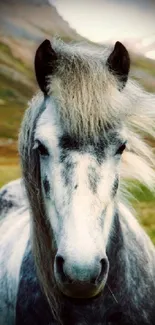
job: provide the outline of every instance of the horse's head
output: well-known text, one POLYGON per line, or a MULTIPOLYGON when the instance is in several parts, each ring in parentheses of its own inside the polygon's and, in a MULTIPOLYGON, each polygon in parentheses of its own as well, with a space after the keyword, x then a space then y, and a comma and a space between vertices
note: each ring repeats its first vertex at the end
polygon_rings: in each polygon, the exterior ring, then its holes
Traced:
MULTIPOLYGON (((36 167, 32 165, 33 154, 37 156, 37 166, 39 166, 40 189, 41 195, 40 199, 44 206, 45 215, 42 216, 48 225, 48 231, 51 235, 54 252, 53 266, 55 279, 60 291, 69 296, 74 297, 87 298, 97 295, 103 288, 107 279, 109 267, 109 262, 107 256, 107 247, 114 216, 115 204, 119 182, 119 169, 122 154, 125 149, 127 139, 122 127, 121 118, 120 99, 127 80, 129 68, 129 59, 128 52, 121 43, 116 43, 113 51, 89 49, 61 44, 52 48, 49 41, 45 41, 36 52, 35 63, 36 75, 40 87, 44 94, 44 108, 37 116, 31 138, 31 147, 28 160, 32 162, 28 173, 32 175, 36 167), (112 107, 115 106, 115 113, 112 107)), ((35 186, 34 178, 33 180, 35 196, 39 195, 35 186)), ((50 259, 47 263, 51 263, 50 259)))
POLYGON ((56 118, 56 108, 54 102, 50 100, 44 112, 40 117, 37 124, 35 135, 34 149, 39 153, 42 191, 46 210, 46 214, 51 226, 56 247, 56 254, 54 264, 54 269, 56 280, 62 291, 68 295, 85 297, 95 295, 101 290, 107 278, 109 265, 106 253, 106 249, 114 213, 115 197, 117 193, 119 178, 119 167, 122 154, 125 148, 126 139, 118 132, 110 130, 103 134, 96 140, 92 139, 85 143, 83 139, 77 139, 65 132, 63 125, 56 118))

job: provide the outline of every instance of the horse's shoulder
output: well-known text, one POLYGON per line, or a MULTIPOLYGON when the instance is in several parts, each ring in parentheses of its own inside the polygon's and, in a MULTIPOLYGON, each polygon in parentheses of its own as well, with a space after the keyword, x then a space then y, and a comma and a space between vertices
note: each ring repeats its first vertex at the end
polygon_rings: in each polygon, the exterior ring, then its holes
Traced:
POLYGON ((36 273, 35 266, 29 243, 24 256, 21 267, 20 274, 19 284, 17 297, 16 312, 16 325, 43 325, 41 324, 47 325, 52 324, 52 315, 49 308, 48 304, 40 287, 38 279, 36 273))
POLYGON ((3 219, 8 213, 18 209, 19 208, 29 205, 26 199, 25 191, 22 179, 17 179, 7 184, 0 189, 0 219, 3 219))

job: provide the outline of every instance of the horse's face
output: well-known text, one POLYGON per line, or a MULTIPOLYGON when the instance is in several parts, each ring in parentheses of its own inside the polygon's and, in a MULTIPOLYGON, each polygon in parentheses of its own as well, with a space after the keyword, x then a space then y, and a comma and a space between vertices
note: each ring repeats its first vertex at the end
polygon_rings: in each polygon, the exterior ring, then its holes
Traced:
MULTIPOLYGON (((116 129, 106 129, 104 120, 108 115, 111 122, 109 111, 113 107, 112 100, 116 97, 114 104, 120 104, 121 99, 120 94, 128 78, 130 62, 128 52, 122 44, 117 42, 112 53, 104 59, 100 53, 94 55, 91 51, 87 53, 85 48, 79 50, 75 45, 74 51, 68 44, 54 50, 47 39, 41 44, 36 53, 35 60, 35 70, 38 83, 43 93, 49 96, 46 103, 46 108, 37 121, 34 149, 39 152, 42 193, 47 217, 51 226, 51 236, 54 240, 56 253, 54 263, 54 272, 57 285, 64 294, 73 297, 89 298, 96 295, 101 291, 105 284, 108 276, 109 264, 106 252, 109 237, 113 221, 115 198, 117 191, 119 179, 119 167, 121 155, 125 147, 125 140, 121 133, 121 127, 119 121, 116 129), (113 76, 112 71, 117 76, 113 76)), ((117 112, 117 106, 114 111, 117 112)))
POLYGON ((35 144, 34 149, 39 152, 40 160, 40 167, 42 190, 47 216, 50 222, 53 235, 56 246, 56 252, 54 268, 54 272, 57 284, 63 293, 69 296, 76 297, 90 297, 99 293, 104 286, 107 278, 109 267, 106 250, 114 214, 114 203, 119 181, 119 168, 121 155, 125 147, 125 140, 120 132, 108 129, 106 133, 101 134, 98 139, 84 143, 70 136, 63 131, 63 125, 60 125, 57 116, 54 102, 50 101, 38 121, 35 134, 35 144))

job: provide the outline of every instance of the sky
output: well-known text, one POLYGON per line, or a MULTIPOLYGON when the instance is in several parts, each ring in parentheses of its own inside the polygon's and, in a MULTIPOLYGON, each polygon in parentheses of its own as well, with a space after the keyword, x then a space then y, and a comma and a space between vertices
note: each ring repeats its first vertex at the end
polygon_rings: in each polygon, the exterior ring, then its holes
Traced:
POLYGON ((144 39, 144 42, 149 39, 150 43, 155 40, 155 0, 86 0, 48 0, 55 5, 59 13, 64 19, 68 21, 72 28, 75 28, 79 34, 95 42, 100 42, 122 40, 131 40, 144 39))

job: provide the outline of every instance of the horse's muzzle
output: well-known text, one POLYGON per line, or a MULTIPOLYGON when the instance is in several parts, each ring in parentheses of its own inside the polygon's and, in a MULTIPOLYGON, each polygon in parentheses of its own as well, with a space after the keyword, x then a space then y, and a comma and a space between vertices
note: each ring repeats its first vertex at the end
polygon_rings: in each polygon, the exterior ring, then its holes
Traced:
POLYGON ((79 265, 75 263, 73 264, 68 263, 62 256, 57 254, 55 260, 55 276, 57 284, 61 292, 66 295, 71 297, 78 298, 90 298, 95 296, 100 293, 104 286, 106 282, 108 274, 109 267, 109 263, 107 257, 103 258, 99 261, 95 260, 95 262, 90 264, 86 263, 85 265, 79 265))

